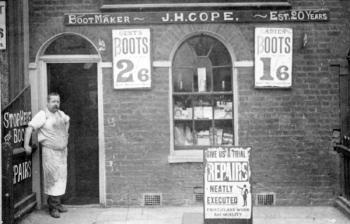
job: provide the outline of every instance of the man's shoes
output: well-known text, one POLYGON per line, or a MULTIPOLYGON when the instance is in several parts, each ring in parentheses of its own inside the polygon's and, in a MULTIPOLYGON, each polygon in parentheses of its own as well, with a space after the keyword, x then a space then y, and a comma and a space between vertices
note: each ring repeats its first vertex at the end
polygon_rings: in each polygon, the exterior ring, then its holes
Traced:
POLYGON ((56 218, 60 218, 60 214, 58 210, 59 209, 51 209, 53 210, 49 210, 51 211, 49 212, 52 217, 56 218))
POLYGON ((68 211, 68 209, 61 205, 57 206, 57 210, 61 213, 64 213, 68 211))

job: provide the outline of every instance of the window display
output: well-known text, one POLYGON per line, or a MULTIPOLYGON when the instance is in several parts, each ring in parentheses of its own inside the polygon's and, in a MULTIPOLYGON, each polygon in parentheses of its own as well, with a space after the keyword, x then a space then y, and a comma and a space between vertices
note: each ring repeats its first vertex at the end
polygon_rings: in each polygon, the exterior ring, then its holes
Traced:
POLYGON ((234 145, 233 118, 233 101, 232 78, 232 65, 230 56, 224 45, 216 39, 206 35, 201 35, 190 38, 182 44, 176 53, 173 63, 172 77, 173 87, 173 108, 174 130, 174 138, 175 150, 197 148, 201 146, 209 146, 234 145))

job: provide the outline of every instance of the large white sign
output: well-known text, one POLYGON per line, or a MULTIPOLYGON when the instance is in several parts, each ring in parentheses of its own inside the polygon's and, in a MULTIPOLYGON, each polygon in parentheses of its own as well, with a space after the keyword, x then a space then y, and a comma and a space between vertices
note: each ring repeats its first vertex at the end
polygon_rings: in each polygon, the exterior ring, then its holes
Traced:
POLYGON ((205 152, 204 159, 205 163, 204 180, 205 195, 204 198, 204 207, 205 219, 251 219, 252 215, 252 203, 250 179, 251 174, 249 160, 251 147, 244 147, 232 146, 230 147, 222 147, 208 148, 205 152))
POLYGON ((151 56, 150 52, 151 48, 150 39, 150 29, 119 29, 112 31, 113 43, 113 66, 114 88, 119 89, 151 88, 151 56))
POLYGON ((6 19, 5 21, 6 15, 6 6, 4 1, 0 1, 0 50, 6 49, 6 19))
POLYGON ((256 28, 255 31, 255 87, 292 87, 292 62, 293 40, 293 33, 292 29, 288 28, 256 28))

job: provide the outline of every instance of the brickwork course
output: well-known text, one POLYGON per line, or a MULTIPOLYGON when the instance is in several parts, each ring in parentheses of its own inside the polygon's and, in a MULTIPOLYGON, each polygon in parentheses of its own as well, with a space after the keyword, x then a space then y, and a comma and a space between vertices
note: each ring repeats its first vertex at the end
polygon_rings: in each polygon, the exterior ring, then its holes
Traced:
MULTIPOLYGON (((220 37, 226 44, 232 48, 237 61, 254 61, 254 29, 258 26, 268 26, 293 28, 293 70, 292 89, 254 89, 254 67, 238 68, 238 92, 239 144, 252 146, 252 181, 253 193, 272 192, 276 194, 276 205, 331 205, 339 193, 339 166, 338 156, 331 147, 332 130, 339 128, 339 74, 333 71, 330 65, 332 61, 346 61, 347 50, 350 46, 350 5, 348 1, 338 0, 291 0, 292 7, 302 9, 317 8, 326 8, 330 10, 330 20, 326 22, 262 24, 249 23, 229 24, 187 24, 165 25, 142 25, 150 28, 152 33, 152 61, 169 61, 175 46, 188 35, 205 31, 220 37), (308 43, 306 47, 301 46, 304 33, 308 36, 308 43)), ((164 205, 179 205, 194 204, 194 187, 203 187, 203 163, 184 163, 172 164, 168 162, 170 145, 169 90, 169 68, 153 68, 151 90, 139 91, 117 91, 113 89, 113 74, 111 68, 103 68, 104 131, 105 137, 107 206, 139 206, 144 192, 162 192, 164 205)), ((64 13, 78 13, 99 12, 101 1, 85 0, 55 1, 50 0, 30 0, 30 62, 35 62, 40 47, 53 36, 65 32, 74 32, 85 36, 98 46, 98 40, 103 39, 106 44, 106 51, 100 52, 104 62, 112 62, 111 42, 113 29, 129 27, 127 26, 64 26, 64 13)))

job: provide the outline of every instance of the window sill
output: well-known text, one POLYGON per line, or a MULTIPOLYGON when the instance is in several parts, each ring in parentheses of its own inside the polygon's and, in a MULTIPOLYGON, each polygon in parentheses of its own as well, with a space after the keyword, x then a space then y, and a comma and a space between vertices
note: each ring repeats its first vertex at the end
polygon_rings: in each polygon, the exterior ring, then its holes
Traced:
POLYGON ((175 151, 172 151, 168 157, 168 162, 171 163, 186 163, 195 162, 202 163, 203 161, 203 150, 179 150, 175 151))

